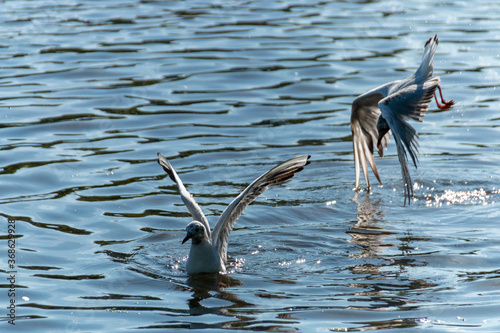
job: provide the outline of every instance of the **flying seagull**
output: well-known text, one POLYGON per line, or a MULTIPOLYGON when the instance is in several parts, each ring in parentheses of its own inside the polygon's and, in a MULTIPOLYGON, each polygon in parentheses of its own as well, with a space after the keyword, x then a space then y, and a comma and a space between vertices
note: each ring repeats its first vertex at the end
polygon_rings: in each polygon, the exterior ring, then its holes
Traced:
POLYGON ((439 109, 447 109, 456 103, 452 100, 446 102, 442 95, 439 77, 433 77, 433 59, 438 43, 437 34, 426 42, 421 64, 415 73, 405 79, 386 83, 359 96, 353 101, 351 116, 351 126, 353 142, 355 173, 355 189, 358 190, 360 186, 360 167, 362 168, 367 187, 370 188, 367 164, 367 160, 380 184, 382 184, 374 158, 374 147, 376 147, 380 157, 383 157, 383 149, 387 147, 391 131, 395 141, 405 187, 404 191, 405 199, 404 203, 410 204, 410 198, 413 194, 413 188, 408 166, 408 153, 417 168, 418 135, 415 129, 407 120, 411 119, 421 122, 425 112, 428 108, 433 95, 439 109), (439 103, 435 92, 436 87, 439 91, 442 105, 439 103))
POLYGON ((225 272, 226 268, 228 239, 229 234, 239 217, 247 206, 251 203, 271 185, 281 183, 293 177, 295 173, 299 172, 308 164, 310 156, 306 155, 298 156, 280 164, 263 174, 255 180, 229 204, 217 221, 212 233, 208 222, 201 209, 187 190, 172 166, 162 154, 158 152, 158 162, 173 181, 177 184, 182 200, 187 207, 194 220, 188 224, 186 228, 187 234, 182 243, 190 239, 192 240, 186 267, 188 274, 225 272))

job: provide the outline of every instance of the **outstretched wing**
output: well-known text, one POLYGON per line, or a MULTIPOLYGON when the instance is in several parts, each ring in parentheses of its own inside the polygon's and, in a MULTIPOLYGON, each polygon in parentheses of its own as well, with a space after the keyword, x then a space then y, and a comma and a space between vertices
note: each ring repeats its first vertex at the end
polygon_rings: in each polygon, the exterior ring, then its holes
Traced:
POLYGON ((307 160, 311 157, 307 155, 303 155, 291 159, 275 167, 262 175, 254 181, 229 204, 218 220, 213 231, 212 242, 217 249, 221 258, 226 264, 227 256, 228 236, 238 218, 242 213, 246 207, 268 188, 268 186, 281 183, 293 177, 295 173, 300 172, 306 165, 311 163, 307 160))
MULTIPOLYGON (((369 189, 370 186, 367 165, 367 160, 379 182, 382 184, 376 165, 374 158, 374 151, 378 138, 377 122, 381 113, 377 103, 385 96, 376 90, 362 95, 355 99, 352 105, 351 118, 351 126, 353 145, 355 169, 355 187, 359 190, 360 182, 360 167, 362 168, 366 184, 369 189)), ((387 147, 387 143, 389 139, 390 133, 389 131, 383 138, 377 148, 379 155, 383 157, 383 149, 387 147)))
POLYGON ((421 63, 415 74, 416 82, 420 82, 427 79, 431 77, 433 73, 433 60, 438 44, 438 39, 436 34, 435 36, 430 38, 425 44, 424 50, 421 63))
POLYGON ((188 209, 192 216, 194 220, 201 222, 205 227, 206 232, 207 230, 207 236, 210 237, 211 231, 207 220, 201 209, 196 202, 193 197, 186 189, 183 184, 181 180, 174 169, 165 157, 161 153, 157 153, 158 157, 158 162, 173 181, 177 184, 182 200, 188 209))
POLYGON ((381 100, 378 104, 382 114, 389 126, 396 142, 399 161, 401 165, 403 179, 405 183, 405 203, 410 203, 410 196, 413 196, 413 192, 412 183, 407 163, 409 154, 416 168, 417 167, 418 157, 418 135, 413 127, 408 122, 409 118, 418 121, 422 121, 420 117, 424 116, 424 112, 427 111, 429 104, 440 81, 439 77, 434 77, 422 83, 410 85, 392 94, 381 100))

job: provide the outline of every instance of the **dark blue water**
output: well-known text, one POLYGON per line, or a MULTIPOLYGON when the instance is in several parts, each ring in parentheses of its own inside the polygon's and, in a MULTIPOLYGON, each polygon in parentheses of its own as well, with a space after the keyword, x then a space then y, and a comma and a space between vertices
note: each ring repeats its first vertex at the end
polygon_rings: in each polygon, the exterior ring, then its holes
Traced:
POLYGON ((3 1, 0 6, 0 214, 1 330, 19 332, 36 330, 53 332, 203 329, 207 332, 231 331, 316 332, 385 330, 451 332, 500 331, 500 210, 500 104, 497 88, 500 84, 500 6, 494 2, 301 1, 58 1, 3 1), (435 60, 435 74, 441 77, 445 98, 458 101, 453 109, 441 111, 433 103, 422 124, 414 124, 421 137, 419 169, 411 168, 415 197, 410 206, 403 206, 403 188, 395 146, 392 141, 383 159, 376 159, 384 186, 374 186, 370 192, 355 193, 350 117, 351 102, 357 95, 386 82, 406 77, 418 68, 425 41, 436 33, 440 41, 435 60), (275 165, 296 155, 311 154, 312 163, 284 185, 272 187, 255 201, 240 218, 229 238, 230 273, 216 277, 189 278, 184 269, 190 245, 181 245, 190 216, 175 187, 156 162, 157 151, 169 159, 213 225, 228 203, 252 180, 275 165), (9 246, 15 238, 15 264, 9 268, 9 246), (15 300, 15 327, 8 322, 11 300, 15 300), (15 276, 15 296, 9 296, 11 274, 15 276))

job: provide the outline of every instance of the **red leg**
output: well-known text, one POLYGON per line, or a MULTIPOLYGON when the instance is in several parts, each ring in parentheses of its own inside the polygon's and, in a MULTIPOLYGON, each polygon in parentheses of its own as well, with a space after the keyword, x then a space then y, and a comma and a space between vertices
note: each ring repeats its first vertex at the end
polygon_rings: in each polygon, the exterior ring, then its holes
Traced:
POLYGON ((442 91, 439 85, 437 87, 439 91, 441 99, 441 102, 445 105, 440 104, 438 101, 436 93, 434 93, 434 95, 438 108, 443 109, 448 109, 450 108, 455 104, 454 100, 447 101, 443 99, 442 91))
POLYGON ((441 109, 446 109, 446 106, 442 105, 439 103, 435 92, 434 94, 435 100, 438 108, 441 109))

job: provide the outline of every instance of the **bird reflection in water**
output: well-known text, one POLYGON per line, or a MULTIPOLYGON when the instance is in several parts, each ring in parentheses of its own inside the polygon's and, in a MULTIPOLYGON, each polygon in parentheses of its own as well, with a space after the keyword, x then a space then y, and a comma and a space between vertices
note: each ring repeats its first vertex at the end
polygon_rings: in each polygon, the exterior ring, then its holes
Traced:
POLYGON ((372 202, 368 192, 356 192, 354 196, 353 200, 357 205, 358 212, 356 216, 357 221, 351 229, 347 232, 352 238, 349 242, 353 243, 359 246, 362 252, 353 254, 350 257, 359 258, 377 258, 379 253, 383 252, 383 249, 389 247, 395 247, 395 245, 384 243, 384 239, 393 234, 376 225, 385 217, 381 209, 379 200, 372 202))
MULTIPOLYGON (((420 266, 426 264, 417 262, 411 257, 412 243, 415 239, 410 231, 405 232, 403 236, 398 236, 400 233, 388 231, 378 225, 386 219, 379 201, 372 201, 368 193, 355 193, 353 200, 357 205, 358 212, 354 226, 347 232, 352 238, 349 242, 359 246, 360 251, 349 256, 363 261, 359 264, 353 266, 349 269, 353 274, 354 282, 349 283, 350 287, 359 289, 355 297, 350 300, 355 303, 348 307, 352 309, 375 310, 382 310, 387 311, 394 308, 402 308, 414 302, 415 295, 414 290, 428 288, 434 285, 423 279, 415 279, 407 274, 407 268, 411 266, 420 266), (387 238, 394 240, 393 244, 387 238)), ((365 323, 370 327, 374 327, 382 323, 365 323)))
POLYGON ((240 298, 235 294, 227 291, 227 288, 240 286, 244 284, 241 281, 226 274, 212 273, 204 273, 200 274, 190 275, 186 282, 193 290, 192 298, 188 300, 189 309, 191 315, 200 315, 210 313, 214 313, 220 315, 225 315, 234 317, 234 313, 230 313, 230 309, 246 307, 253 305, 245 301, 240 298), (217 306, 209 307, 202 304, 202 302, 213 297, 220 300, 226 301, 231 303, 224 306, 217 306))

